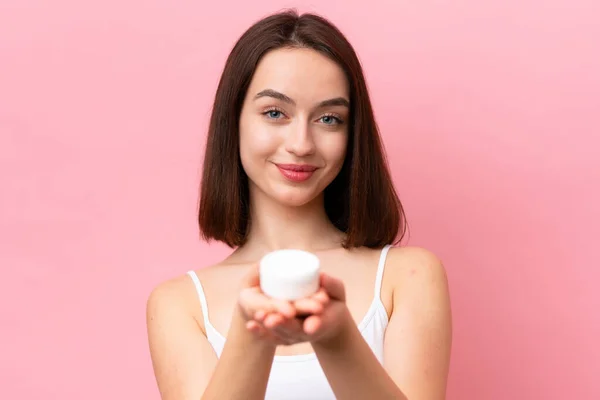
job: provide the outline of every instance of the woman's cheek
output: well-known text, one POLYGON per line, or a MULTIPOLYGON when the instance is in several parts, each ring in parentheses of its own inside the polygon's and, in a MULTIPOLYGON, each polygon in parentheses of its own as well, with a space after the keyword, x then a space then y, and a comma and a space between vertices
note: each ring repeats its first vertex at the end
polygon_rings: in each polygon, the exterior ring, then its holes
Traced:
POLYGON ((265 126, 265 124, 252 124, 251 126, 247 126, 241 134, 241 139, 240 143, 242 148, 241 151, 245 154, 246 158, 267 157, 277 149, 277 132, 273 131, 274 127, 265 126))
POLYGON ((329 136, 324 138, 318 146, 321 150, 323 155, 327 160, 329 165, 341 167, 345 158, 347 149, 347 136, 341 133, 329 136))
POLYGON ((277 154, 281 143, 280 137, 281 133, 277 131, 272 127, 268 127, 257 130, 249 145, 256 156, 267 160, 271 160, 273 156, 277 154))

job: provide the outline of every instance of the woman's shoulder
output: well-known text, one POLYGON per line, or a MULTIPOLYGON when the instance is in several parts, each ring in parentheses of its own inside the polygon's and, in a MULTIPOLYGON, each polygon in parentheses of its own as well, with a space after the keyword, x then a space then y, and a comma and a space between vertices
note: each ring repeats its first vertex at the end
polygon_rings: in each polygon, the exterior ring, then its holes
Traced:
POLYGON ((392 246, 390 249, 388 258, 392 263, 398 267, 407 267, 421 265, 430 265, 434 264, 436 265, 441 264, 441 260, 436 254, 429 250, 422 247, 412 246, 392 246))
POLYGON ((447 279, 445 268, 440 258, 430 250, 421 247, 409 246, 400 246, 390 248, 386 262, 386 269, 393 277, 393 279, 397 285, 408 289, 416 287, 421 288, 425 285, 439 284, 440 282, 445 283, 447 279))
POLYGON ((417 247, 395 247, 389 251, 386 270, 391 276, 392 294, 394 309, 411 310, 407 313, 413 315, 430 314, 441 310, 445 313, 450 307, 450 300, 448 282, 446 271, 439 257, 429 250, 417 247))
POLYGON ((170 278, 157 284, 151 291, 148 297, 147 304, 147 314, 157 316, 168 314, 178 314, 182 316, 193 317, 197 322, 200 327, 204 330, 204 320, 200 301, 199 291, 201 290, 205 298, 215 299, 215 294, 223 291, 231 281, 239 268, 226 264, 219 263, 196 269, 191 269, 186 272, 170 278), (200 288, 196 287, 196 283, 194 282, 193 275, 195 275, 200 283, 200 288))
POLYGON ((146 310, 148 318, 184 318, 190 315, 197 318, 202 319, 202 312, 197 308, 192 306, 197 297, 193 282, 188 274, 182 274, 170 278, 159 283, 153 287, 147 299, 146 310))

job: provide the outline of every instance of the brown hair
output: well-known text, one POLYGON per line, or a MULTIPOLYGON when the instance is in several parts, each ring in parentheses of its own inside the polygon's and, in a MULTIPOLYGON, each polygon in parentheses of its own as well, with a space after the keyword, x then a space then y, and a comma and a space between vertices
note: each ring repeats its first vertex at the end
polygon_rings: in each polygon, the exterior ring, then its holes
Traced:
POLYGON ((347 155, 340 173, 324 191, 326 213, 336 227, 346 233, 344 248, 365 246, 375 248, 401 240, 406 230, 405 215, 391 179, 361 66, 354 50, 342 33, 332 24, 322 17, 312 14, 298 15, 297 11, 291 10, 266 17, 249 28, 236 43, 227 60, 216 93, 209 128, 203 170, 198 218, 203 239, 221 241, 232 247, 244 245, 250 225, 248 177, 241 166, 239 144, 239 121, 243 101, 258 63, 267 52, 283 47, 312 48, 333 60, 345 71, 350 89, 350 103, 349 134, 347 155))

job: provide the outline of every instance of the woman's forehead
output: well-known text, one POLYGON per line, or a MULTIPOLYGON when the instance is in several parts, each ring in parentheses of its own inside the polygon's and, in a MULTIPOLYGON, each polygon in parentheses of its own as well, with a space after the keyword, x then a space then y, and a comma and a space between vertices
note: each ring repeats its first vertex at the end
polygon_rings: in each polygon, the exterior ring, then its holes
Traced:
POLYGON ((269 52, 262 58, 257 67, 250 85, 248 95, 253 97, 264 90, 272 90, 285 95, 296 102, 319 102, 332 98, 346 98, 349 102, 349 95, 348 84, 345 73, 339 65, 327 57, 314 50, 301 48, 302 49, 279 49, 269 52))

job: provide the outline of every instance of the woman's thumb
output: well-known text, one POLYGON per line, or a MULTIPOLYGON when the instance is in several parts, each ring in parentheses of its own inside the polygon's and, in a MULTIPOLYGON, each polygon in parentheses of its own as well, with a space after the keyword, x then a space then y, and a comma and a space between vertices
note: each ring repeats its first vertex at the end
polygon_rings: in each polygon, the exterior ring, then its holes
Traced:
POLYGON ((345 289, 343 284, 341 280, 332 277, 324 273, 321 273, 321 285, 325 290, 330 297, 337 300, 345 301, 345 289))

